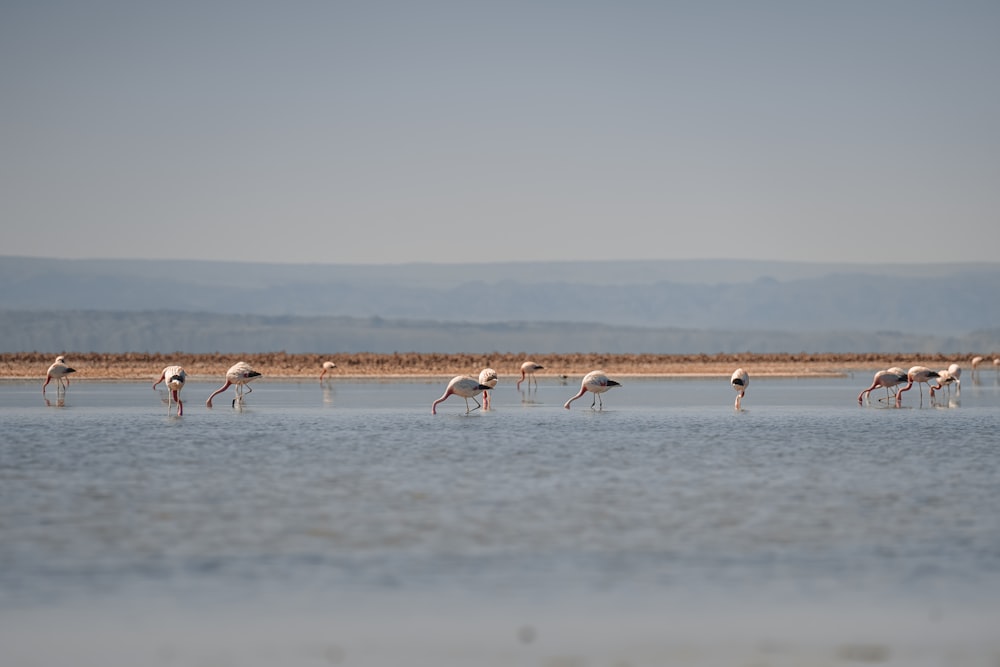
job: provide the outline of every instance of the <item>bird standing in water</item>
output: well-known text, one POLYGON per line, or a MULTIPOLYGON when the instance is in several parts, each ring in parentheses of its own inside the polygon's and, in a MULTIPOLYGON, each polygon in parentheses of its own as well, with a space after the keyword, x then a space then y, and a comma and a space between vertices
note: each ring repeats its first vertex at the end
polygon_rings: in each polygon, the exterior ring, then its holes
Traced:
POLYGON ((907 380, 906 370, 896 367, 876 372, 871 386, 860 393, 858 397, 859 404, 863 403, 863 399, 870 396, 870 392, 878 387, 882 387, 886 389, 886 400, 888 400, 890 395, 890 389, 899 385, 907 380))
POLYGON ((570 404, 575 400, 581 397, 588 391, 592 392, 594 396, 591 407, 592 409, 599 404, 599 409, 603 409, 603 402, 600 395, 612 388, 622 386, 619 382, 609 379, 603 371, 595 370, 584 376, 579 393, 572 397, 564 404, 564 408, 570 409, 570 404))
POLYGON ((154 391, 160 382, 165 382, 168 392, 168 413, 170 409, 171 400, 177 404, 177 416, 183 416, 183 403, 180 398, 180 392, 186 381, 186 372, 180 365, 173 365, 164 368, 158 380, 153 385, 154 391))
POLYGON ((436 406, 452 395, 458 395, 465 399, 467 410, 467 414, 473 410, 481 407, 480 403, 473 398, 480 393, 489 390, 489 386, 480 383, 477 379, 470 376, 456 376, 449 383, 444 394, 432 403, 432 414, 436 414, 436 406), (469 401, 471 397, 476 404, 476 408, 470 408, 469 401))
POLYGON ((241 361, 235 364, 227 371, 225 384, 208 397, 205 405, 210 408, 212 407, 212 399, 218 394, 232 386, 236 387, 236 396, 233 400, 233 407, 237 407, 237 403, 242 404, 244 389, 245 386, 247 394, 253 392, 248 383, 261 376, 261 373, 254 371, 248 363, 241 361))
POLYGON ((744 396, 750 381, 748 373, 743 368, 739 368, 731 375, 731 385, 737 393, 735 404, 735 408, 737 411, 741 410, 741 401, 744 396))
POLYGON ((525 361, 520 366, 521 377, 516 384, 516 388, 519 390, 521 384, 527 378, 528 384, 528 388, 530 391, 532 379, 534 379, 536 391, 538 385, 537 380, 534 376, 535 372, 544 368, 543 366, 532 361, 525 361))
POLYGON ((498 383, 498 374, 493 368, 484 368, 479 375, 479 383, 490 388, 483 391, 483 410, 489 410, 491 406, 491 401, 490 390, 496 387, 498 383))
POLYGON ((46 379, 42 387, 44 395, 46 387, 52 379, 56 379, 58 387, 56 391, 60 390, 64 391, 68 387, 69 381, 67 375, 75 372, 75 369, 71 368, 66 364, 64 356, 59 355, 47 370, 46 379))
POLYGON ((896 406, 900 407, 903 393, 911 389, 913 384, 917 382, 920 393, 921 402, 922 404, 922 389, 919 385, 924 384, 929 384, 931 380, 938 377, 939 373, 922 366, 912 366, 907 373, 907 385, 899 389, 896 395, 896 406))
POLYGON ((321 384, 322 383, 327 372, 335 368, 336 368, 336 364, 331 361, 325 361, 322 365, 322 369, 323 369, 319 378, 321 384))

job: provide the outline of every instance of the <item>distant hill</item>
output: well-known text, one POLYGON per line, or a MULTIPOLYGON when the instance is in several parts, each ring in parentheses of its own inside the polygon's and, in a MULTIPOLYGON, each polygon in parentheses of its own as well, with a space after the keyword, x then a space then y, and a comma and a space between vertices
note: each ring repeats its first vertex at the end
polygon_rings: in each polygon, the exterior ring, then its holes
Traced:
POLYGON ((458 353, 518 352, 562 354, 580 352, 673 354, 758 353, 891 353, 962 354, 1000 350, 1000 328, 961 335, 942 335, 929 332, 868 332, 841 330, 821 333, 756 330, 743 331, 632 327, 560 322, 447 323, 441 322, 374 318, 229 315, 160 311, 136 312, 79 311, 0 311, 0 352, 120 352, 255 353, 273 352, 334 354, 339 353, 447 352, 458 353))
POLYGON ((0 257, 0 351, 62 350, 97 351, 286 351, 290 352, 479 351, 715 353, 753 350, 759 352, 956 351, 1000 349, 994 333, 1000 328, 1000 264, 914 265, 859 265, 715 260, 683 261, 369 265, 291 265, 141 260, 70 260, 0 257))

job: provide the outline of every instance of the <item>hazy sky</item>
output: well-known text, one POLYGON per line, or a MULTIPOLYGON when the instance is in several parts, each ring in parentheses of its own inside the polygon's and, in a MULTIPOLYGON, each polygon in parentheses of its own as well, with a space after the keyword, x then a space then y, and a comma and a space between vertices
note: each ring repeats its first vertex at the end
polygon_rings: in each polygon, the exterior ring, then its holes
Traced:
POLYGON ((855 261, 998 261, 1000 255, 1000 1, 841 0, 829 2, 680 1, 246 2, 15 0, 0 3, 0 254, 77 258, 118 257, 369 263, 592 259, 744 258, 855 261))

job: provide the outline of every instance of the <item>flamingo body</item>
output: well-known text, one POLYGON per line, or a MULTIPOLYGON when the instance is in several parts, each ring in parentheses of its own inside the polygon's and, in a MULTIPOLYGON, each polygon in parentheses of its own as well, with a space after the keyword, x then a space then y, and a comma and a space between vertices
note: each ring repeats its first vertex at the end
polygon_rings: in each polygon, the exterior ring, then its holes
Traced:
POLYGON ((483 391, 483 408, 486 410, 490 410, 491 402, 490 390, 496 387, 499 378, 497 372, 491 368, 485 368, 480 372, 478 380, 480 384, 490 388, 483 391))
MULTIPOLYGON (((939 373, 922 366, 913 366, 907 372, 907 385, 899 389, 896 395, 896 404, 898 408, 901 404, 902 394, 906 391, 910 390, 914 383, 921 384, 929 384, 930 380, 937 378, 939 373)), ((921 393, 922 399, 922 387, 917 386, 921 393)))
POLYGON ((180 398, 180 392, 186 381, 186 372, 180 365, 173 365, 164 368, 158 380, 153 385, 154 391, 160 382, 164 382, 168 390, 168 412, 170 408, 171 400, 177 404, 177 416, 183 416, 183 403, 180 398))
POLYGON ((516 384, 516 388, 519 390, 521 383, 527 379, 528 383, 528 387, 530 390, 532 378, 533 379, 537 390, 537 378, 534 377, 535 372, 544 368, 543 366, 532 361, 526 361, 521 364, 520 370, 521 376, 516 384))
POLYGON ((750 379, 748 374, 743 368, 738 368, 733 373, 730 380, 732 388, 737 392, 734 408, 737 410, 741 410, 741 402, 749 385, 750 379))
POLYGON ((458 395, 465 399, 467 409, 466 414, 472 411, 468 402, 471 397, 476 404, 476 409, 482 406, 473 398, 480 393, 489 390, 491 387, 481 383, 477 379, 470 376, 456 376, 449 383, 443 395, 432 403, 432 414, 436 414, 436 406, 452 395, 458 395))
POLYGON ((64 390, 69 384, 68 375, 77 371, 66 364, 64 356, 59 355, 55 360, 53 364, 47 369, 46 378, 42 388, 44 394, 47 385, 54 379, 57 380, 58 388, 64 390))
POLYGON ((591 406, 592 410, 598 402, 601 410, 603 407, 603 402, 600 395, 606 392, 612 388, 621 386, 620 383, 609 378, 603 371, 594 370, 583 377, 579 393, 572 397, 564 404, 564 408, 570 409, 570 404, 575 400, 583 396, 586 392, 591 391, 594 395, 594 399, 591 406))
POLYGON ((939 371, 936 385, 930 385, 930 393, 933 398, 935 390, 940 390, 944 387, 948 387, 950 393, 950 385, 954 384, 956 388, 956 395, 960 395, 960 386, 961 369, 958 364, 952 363, 948 369, 939 371))
POLYGON ((246 362, 240 361, 235 364, 227 371, 225 384, 210 395, 206 402, 206 406, 212 408, 212 399, 218 394, 232 386, 236 386, 236 397, 233 402, 234 406, 242 400, 245 386, 247 393, 253 392, 248 383, 262 375, 256 371, 246 362))
POLYGON ((871 386, 860 393, 858 397, 859 404, 863 402, 863 398, 869 396, 871 391, 879 387, 885 387, 888 400, 890 388, 895 387, 907 380, 907 373, 902 368, 894 367, 887 370, 881 370, 875 373, 871 386))
POLYGON ((331 361, 324 361, 322 365, 322 371, 320 377, 320 382, 322 382, 327 372, 335 368, 336 368, 336 364, 331 361))

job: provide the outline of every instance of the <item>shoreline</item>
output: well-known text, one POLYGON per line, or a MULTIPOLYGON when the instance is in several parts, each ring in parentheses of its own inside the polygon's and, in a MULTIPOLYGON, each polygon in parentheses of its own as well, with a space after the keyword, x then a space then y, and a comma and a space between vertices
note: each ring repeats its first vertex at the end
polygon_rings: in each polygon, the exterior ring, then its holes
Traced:
MULTIPOLYGON (((229 354, 154 354, 132 353, 117 354, 64 352, 67 364, 76 370, 71 380, 155 380, 166 365, 183 365, 192 380, 222 378, 229 367, 238 361, 246 361, 265 378, 296 380, 318 380, 324 361, 333 361, 337 366, 326 374, 327 379, 411 379, 449 377, 465 374, 476 375, 482 368, 492 367, 503 377, 520 377, 520 363, 529 358, 545 367, 535 377, 560 379, 575 378, 595 369, 623 377, 728 377, 737 368, 742 367, 755 377, 841 377, 852 373, 899 366, 905 368, 920 364, 933 369, 946 368, 953 362, 971 371, 971 354, 950 356, 909 353, 888 354, 872 353, 848 354, 762 354, 750 353, 705 355, 613 354, 580 353, 527 355, 523 353, 455 354, 422 353, 292 354, 285 353, 229 354)), ((44 380, 47 368, 59 353, 0 353, 0 380, 44 380)))

